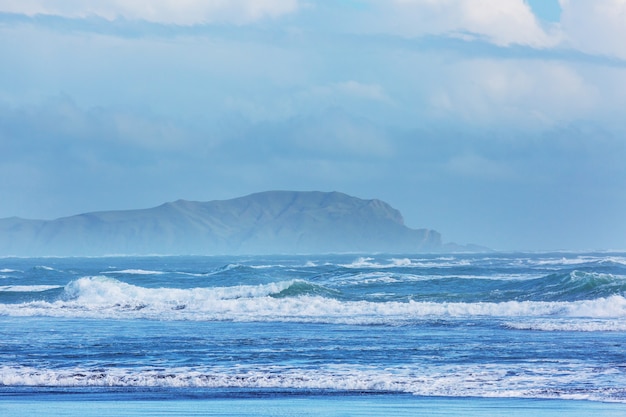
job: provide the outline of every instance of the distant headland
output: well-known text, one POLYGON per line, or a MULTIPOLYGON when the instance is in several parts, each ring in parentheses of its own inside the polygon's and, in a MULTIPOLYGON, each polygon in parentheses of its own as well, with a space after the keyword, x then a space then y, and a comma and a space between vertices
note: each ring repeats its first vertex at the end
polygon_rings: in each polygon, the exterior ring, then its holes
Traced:
POLYGON ((401 213, 379 199, 366 200, 336 192, 268 191, 228 200, 201 202, 181 200, 146 209, 92 212, 51 220, 30 220, 15 217, 0 219, 0 256, 93 256, 116 255, 213 255, 339 253, 368 253, 374 252, 397 253, 438 252, 486 249, 479 247, 465 247, 452 244, 444 245, 440 233, 429 229, 413 229, 405 226, 401 213))

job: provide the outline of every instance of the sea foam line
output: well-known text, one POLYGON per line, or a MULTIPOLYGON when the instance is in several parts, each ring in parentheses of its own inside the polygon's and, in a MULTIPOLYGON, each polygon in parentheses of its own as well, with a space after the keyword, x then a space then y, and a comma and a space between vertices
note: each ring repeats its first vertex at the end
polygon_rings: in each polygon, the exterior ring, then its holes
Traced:
POLYGON ((460 266, 466 266, 471 264, 469 260, 461 259, 457 260, 453 258, 438 258, 430 260, 416 260, 408 258, 391 258, 385 263, 377 262, 373 257, 361 257, 348 264, 339 264, 341 267, 353 269, 381 269, 410 267, 411 268, 446 268, 460 266))
POLYGON ((556 332, 626 332, 626 322, 622 320, 606 319, 600 320, 596 319, 592 320, 587 319, 567 320, 557 319, 553 320, 545 319, 539 320, 525 320, 522 322, 506 322, 504 326, 511 329, 520 330, 556 332))
POLYGON ((126 269, 124 270, 114 270, 103 272, 105 274, 118 274, 139 275, 160 275, 166 273, 162 271, 145 270, 141 269, 126 269))
POLYGON ((0 292, 42 292, 47 291, 52 289, 56 289, 63 288, 62 286, 54 285, 11 285, 7 286, 0 286, 0 292))
POLYGON ((32 367, 0 366, 0 386, 79 387, 103 387, 228 388, 304 390, 376 391, 409 393, 422 396, 552 398, 626 402, 626 389, 616 389, 604 381, 620 378, 612 369, 589 368, 575 364, 546 364, 542 365, 519 363, 505 366, 485 364, 477 365, 436 366, 418 370, 408 367, 388 367, 382 369, 360 365, 321 365, 315 369, 302 369, 285 366, 255 366, 231 368, 209 367, 179 367, 159 369, 145 368, 99 368, 94 370, 80 367, 64 369, 43 369, 32 367))

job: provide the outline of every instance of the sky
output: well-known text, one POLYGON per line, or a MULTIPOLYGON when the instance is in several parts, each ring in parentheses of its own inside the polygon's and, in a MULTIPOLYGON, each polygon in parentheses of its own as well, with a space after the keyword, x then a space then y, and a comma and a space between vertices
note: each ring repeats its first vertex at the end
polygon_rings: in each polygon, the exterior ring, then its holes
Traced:
POLYGON ((365 199, 380 198, 401 211, 408 227, 437 229, 447 242, 480 244, 499 250, 626 250, 626 0, 149 0, 0 0, 0 217, 51 219, 90 211, 145 208, 180 199, 203 201, 232 198, 266 190, 339 191, 365 199))

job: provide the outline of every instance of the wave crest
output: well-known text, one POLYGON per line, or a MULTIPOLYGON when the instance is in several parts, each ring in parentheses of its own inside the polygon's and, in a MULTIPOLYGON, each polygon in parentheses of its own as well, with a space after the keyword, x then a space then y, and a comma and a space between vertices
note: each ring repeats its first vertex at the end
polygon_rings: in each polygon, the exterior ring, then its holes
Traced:
POLYGON ((571 301, 589 299, 604 298, 616 295, 621 295, 626 294, 626 277, 602 273, 575 270, 570 272, 552 274, 544 277, 515 283, 511 284, 511 288, 522 292, 527 299, 537 299, 545 301, 571 301))
POLYGON ((206 321, 225 320, 248 321, 286 321, 364 324, 384 324, 436 318, 485 317, 504 318, 508 317, 617 318, 626 318, 626 297, 615 295, 588 300, 562 301, 451 302, 401 301, 349 301, 341 298, 332 290, 300 280, 283 281, 269 284, 187 289, 167 288, 147 288, 125 283, 109 277, 97 276, 80 278, 68 284, 57 301, 35 301, 18 304, 0 304, 0 315, 23 316, 49 315, 47 316, 110 318, 140 318, 164 320, 183 320, 206 321))

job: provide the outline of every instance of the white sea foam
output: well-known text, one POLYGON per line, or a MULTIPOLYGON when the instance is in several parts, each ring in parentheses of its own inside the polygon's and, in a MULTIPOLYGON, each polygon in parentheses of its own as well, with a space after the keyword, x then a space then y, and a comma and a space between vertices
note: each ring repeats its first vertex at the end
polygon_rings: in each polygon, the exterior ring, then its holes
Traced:
POLYGON ((351 263, 347 264, 340 264, 340 266, 347 268, 383 268, 406 267, 415 266, 410 258, 393 258, 389 259, 386 263, 375 262, 374 258, 368 257, 360 257, 351 263))
POLYGON ((361 257, 349 264, 340 264, 340 266, 348 268, 358 268, 369 267, 373 267, 379 265, 371 262, 375 259, 374 258, 368 257, 361 257))
POLYGON ((62 286, 54 285, 11 285, 9 286, 0 286, 0 292, 38 292, 49 291, 47 290, 62 288, 62 286))
POLYGON ((55 271, 55 269, 51 267, 43 265, 42 265, 34 267, 37 269, 49 271, 55 271))
POLYGON ((443 258, 427 259, 393 258, 386 260, 386 262, 375 261, 375 259, 371 257, 361 257, 348 264, 340 264, 339 266, 347 268, 373 268, 377 269, 394 268, 399 268, 403 267, 408 268, 446 268, 471 265, 470 261, 466 259, 458 259, 447 257, 443 258))
POLYGON ((12 269, 6 268, 2 268, 4 269, 0 269, 0 273, 10 273, 19 272, 19 271, 12 269))
POLYGON ((526 320, 522 322, 508 322, 504 325, 509 329, 554 332, 626 332, 626 322, 622 320, 610 319, 601 320, 597 319, 591 320, 587 319, 567 320, 557 319, 559 320, 550 320, 542 319, 540 320, 526 320))
POLYGON ((563 257, 561 258, 555 258, 547 259, 533 260, 531 263, 535 265, 539 265, 543 266, 547 265, 566 266, 575 265, 579 265, 595 261, 596 258, 583 257, 571 258, 567 258, 563 257))
POLYGON ((610 257, 605 257, 599 260, 600 263, 613 263, 622 265, 626 265, 626 257, 614 256, 608 256, 610 257))
POLYGON ((396 274, 391 274, 379 271, 372 272, 360 273, 335 277, 332 281, 339 286, 351 286, 366 285, 388 283, 408 282, 412 281, 412 277, 405 274, 400 275, 396 274))
POLYGON ((608 256, 586 255, 582 255, 574 257, 546 258, 536 259, 527 259, 526 261, 529 265, 561 267, 574 266, 586 264, 597 264, 612 263, 626 265, 626 257, 620 256, 608 256))
POLYGON ((65 288, 66 298, 75 302, 87 305, 95 304, 126 303, 131 301, 158 305, 175 301, 204 302, 218 300, 228 300, 242 298, 262 297, 280 292, 292 285, 295 281, 286 281, 254 286, 241 285, 226 287, 179 289, 175 288, 146 288, 129 284, 107 277, 85 277, 69 283, 65 288))
POLYGON ((103 273, 108 274, 117 274, 138 275, 160 275, 165 273, 162 271, 145 270, 141 269, 126 269, 124 270, 116 270, 103 272, 103 273))
POLYGON ((218 367, 126 368, 92 369, 80 367, 65 369, 43 369, 19 366, 0 366, 0 386, 79 387, 147 387, 206 388, 241 388, 256 389, 277 388, 289 390, 314 389, 356 391, 375 391, 411 393, 419 396, 554 398, 626 402, 626 389, 604 388, 598 381, 622 377, 611 368, 597 369, 574 363, 560 364, 541 364, 524 363, 520 364, 495 365, 483 364, 479 365, 435 366, 424 369, 413 369, 409 367, 386 367, 382 369, 373 366, 353 365, 331 365, 321 366, 314 371, 285 366, 265 366, 224 368, 218 367), (572 387, 569 391, 561 387, 572 387))
POLYGON ((265 264, 263 265, 249 265, 250 268, 255 269, 264 269, 281 268, 285 268, 288 266, 281 264, 265 264))
POLYGON ((507 317, 626 318, 626 298, 617 295, 606 298, 567 302, 508 301, 499 303, 485 302, 468 303, 460 302, 387 302, 347 301, 308 295, 297 295, 299 288, 311 285, 304 281, 294 280, 260 285, 185 289, 169 288, 146 288, 132 285, 107 277, 87 277, 73 281, 66 286, 61 300, 51 302, 39 301, 21 304, 0 304, 0 315, 23 316, 41 315, 70 317, 81 316, 104 318, 141 318, 171 320, 189 320, 286 321, 366 324, 383 323, 425 318, 490 317, 507 317), (285 296, 288 289, 293 289, 295 296, 285 296))
POLYGON ((402 283, 432 281, 448 279, 460 279, 469 280, 473 279, 480 280, 507 281, 520 281, 540 278, 545 275, 531 274, 499 274, 496 276, 489 275, 453 274, 430 275, 432 274, 415 274, 381 271, 372 271, 370 272, 361 272, 356 274, 342 275, 334 278, 333 281, 337 285, 353 285, 358 286, 379 283, 402 283))

